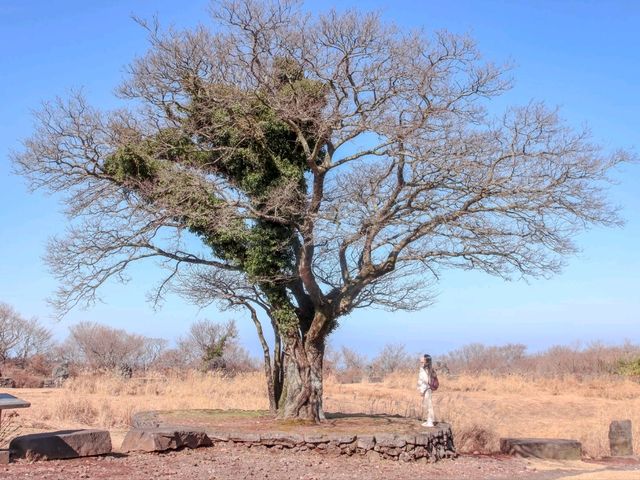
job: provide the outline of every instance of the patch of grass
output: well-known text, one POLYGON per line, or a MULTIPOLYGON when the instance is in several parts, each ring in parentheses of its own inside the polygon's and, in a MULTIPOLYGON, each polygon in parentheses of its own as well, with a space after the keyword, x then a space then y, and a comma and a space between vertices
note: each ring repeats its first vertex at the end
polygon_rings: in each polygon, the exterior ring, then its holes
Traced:
POLYGON ((223 420, 236 418, 241 419, 265 417, 270 415, 269 411, 261 410, 250 410, 230 409, 226 410, 220 409, 186 409, 184 410, 177 410, 163 411, 157 412, 161 415, 176 418, 199 419, 223 419, 223 420))

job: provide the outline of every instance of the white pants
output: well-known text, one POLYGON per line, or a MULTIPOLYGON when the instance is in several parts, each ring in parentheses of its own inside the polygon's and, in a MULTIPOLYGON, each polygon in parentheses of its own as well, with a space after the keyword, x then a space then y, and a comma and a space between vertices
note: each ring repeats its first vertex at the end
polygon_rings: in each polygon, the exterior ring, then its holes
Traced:
POLYGON ((422 410, 423 420, 424 418, 424 414, 426 410, 427 416, 426 421, 432 423, 435 421, 433 404, 432 399, 432 389, 427 389, 423 395, 422 410))

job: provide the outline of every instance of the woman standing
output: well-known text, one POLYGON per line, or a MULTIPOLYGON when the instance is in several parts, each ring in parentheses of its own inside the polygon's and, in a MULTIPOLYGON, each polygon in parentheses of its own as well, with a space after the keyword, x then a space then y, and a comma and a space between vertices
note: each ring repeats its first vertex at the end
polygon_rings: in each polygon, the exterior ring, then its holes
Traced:
POLYGON ((422 412, 423 420, 425 411, 427 412, 427 416, 426 421, 421 425, 425 427, 434 427, 434 412, 432 398, 432 392, 438 388, 439 384, 436 373, 432 366, 432 360, 430 355, 424 354, 421 358, 421 365, 418 378, 418 390, 423 397, 422 406, 422 412))

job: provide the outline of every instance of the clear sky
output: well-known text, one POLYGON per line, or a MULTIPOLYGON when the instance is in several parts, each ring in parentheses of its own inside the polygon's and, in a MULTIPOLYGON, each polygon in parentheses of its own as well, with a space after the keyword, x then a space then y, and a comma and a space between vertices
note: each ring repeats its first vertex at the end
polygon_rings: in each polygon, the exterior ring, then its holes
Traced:
MULTIPOLYGON (((256 354, 259 350, 251 322, 239 313, 220 313, 213 308, 199 310, 172 296, 158 313, 145 301, 145 293, 157 280, 158 270, 152 265, 136 267, 129 285, 111 284, 101 292, 105 303, 90 309, 74 311, 62 321, 50 322, 51 310, 45 301, 57 285, 42 263, 47 238, 65 228, 58 198, 28 193, 24 180, 11 174, 7 153, 20 147, 20 141, 29 135, 32 127, 31 111, 41 102, 80 86, 95 105, 108 109, 118 104, 112 92, 121 79, 124 65, 147 49, 144 31, 129 18, 133 14, 147 18, 157 13, 162 23, 185 27, 207 21, 207 1, 144 0, 48 1, 0 0, 0 300, 12 305, 27 317, 38 316, 62 339, 69 325, 81 320, 93 320, 148 335, 175 339, 195 318, 237 319, 243 342, 256 354)), ((364 310, 343 319, 331 342, 336 346, 347 344, 369 355, 388 342, 403 342, 411 352, 424 351, 439 353, 473 342, 496 344, 519 341, 535 351, 553 344, 587 343, 597 340, 615 344, 627 339, 640 344, 640 164, 618 169, 611 197, 628 223, 621 229, 594 229, 577 238, 582 253, 569 259, 564 272, 551 279, 508 283, 477 272, 446 271, 438 287, 439 295, 436 305, 417 313, 364 310)), ((380 0, 376 1, 306 2, 305 7, 312 11, 337 5, 382 10, 383 16, 403 26, 467 32, 474 36, 486 58, 498 62, 513 61, 515 88, 491 106, 497 111, 509 104, 522 104, 534 99, 560 106, 562 116, 575 126, 588 125, 599 143, 610 149, 621 147, 640 150, 640 103, 638 91, 640 75, 640 1, 516 1, 498 0, 438 1, 380 0)))

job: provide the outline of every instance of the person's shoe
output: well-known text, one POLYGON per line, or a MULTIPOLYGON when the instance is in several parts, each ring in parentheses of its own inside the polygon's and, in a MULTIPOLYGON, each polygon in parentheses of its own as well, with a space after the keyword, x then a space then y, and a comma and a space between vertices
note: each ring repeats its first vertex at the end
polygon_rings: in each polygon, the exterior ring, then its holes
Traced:
POLYGON ((425 422, 421 424, 421 426, 426 427, 434 427, 434 424, 431 422, 425 422))

